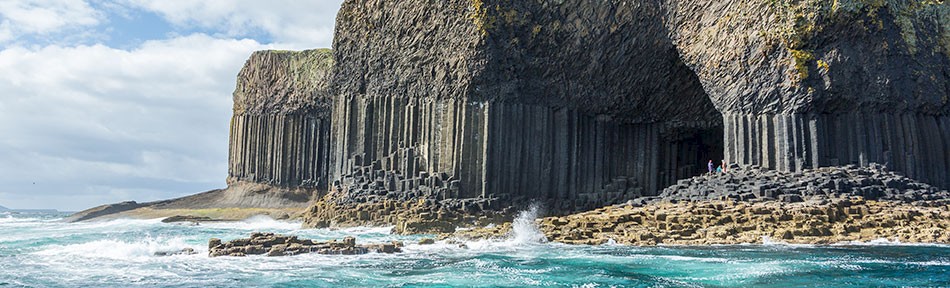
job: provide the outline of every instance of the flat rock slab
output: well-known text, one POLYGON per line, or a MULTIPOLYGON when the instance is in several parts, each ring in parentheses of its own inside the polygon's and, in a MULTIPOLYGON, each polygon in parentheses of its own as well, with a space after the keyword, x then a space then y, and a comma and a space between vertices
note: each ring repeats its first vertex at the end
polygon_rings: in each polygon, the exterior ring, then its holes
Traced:
POLYGON ((401 252, 402 243, 397 241, 388 243, 366 244, 356 245, 356 238, 348 236, 343 238, 342 241, 333 240, 322 242, 315 241, 308 239, 300 239, 296 236, 290 236, 271 233, 254 232, 247 238, 241 238, 223 242, 216 237, 209 240, 209 257, 228 256, 265 255, 270 256, 287 256, 312 253, 334 255, 354 255, 372 253, 396 253, 401 252))

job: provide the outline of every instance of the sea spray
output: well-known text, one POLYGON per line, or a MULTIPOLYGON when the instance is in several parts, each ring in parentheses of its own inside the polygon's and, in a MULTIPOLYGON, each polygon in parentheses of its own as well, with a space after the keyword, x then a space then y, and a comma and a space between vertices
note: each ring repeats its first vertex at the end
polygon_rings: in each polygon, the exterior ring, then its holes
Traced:
MULTIPOLYGON (((421 235, 395 235, 378 228, 326 229, 304 229, 289 231, 304 238, 327 240, 353 235, 365 243, 402 241, 408 244, 403 254, 330 255, 308 254, 289 257, 208 257, 205 249, 211 237, 232 239, 246 236, 245 222, 209 223, 196 226, 137 220, 112 221, 105 223, 63 223, 44 217, 13 216, 26 222, 0 222, 0 229, 8 238, 0 237, 0 286, 27 287, 301 287, 458 286, 552 287, 613 286, 653 287, 730 287, 734 286, 773 287, 805 286, 862 287, 900 286, 939 287, 950 283, 950 245, 917 246, 880 244, 864 245, 794 247, 761 245, 634 247, 617 245, 568 245, 556 243, 537 243, 541 238, 531 221, 539 216, 538 210, 528 209, 519 218, 515 233, 504 241, 488 241, 480 248, 470 243, 468 249, 449 244, 415 245, 421 235), (155 252, 174 251, 193 247, 198 255, 156 256, 155 252)), ((286 224, 275 223, 271 228, 279 228, 286 224)))
POLYGON ((521 211, 512 223, 512 228, 509 238, 516 243, 542 243, 547 242, 547 238, 539 229, 535 220, 539 217, 540 211, 540 206, 536 203, 531 205, 525 210, 521 211))

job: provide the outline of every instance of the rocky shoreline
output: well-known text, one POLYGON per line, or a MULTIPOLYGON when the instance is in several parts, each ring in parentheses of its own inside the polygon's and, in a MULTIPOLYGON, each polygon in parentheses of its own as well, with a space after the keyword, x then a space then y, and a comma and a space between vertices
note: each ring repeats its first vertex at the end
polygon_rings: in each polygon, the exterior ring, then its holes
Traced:
MULTIPOLYGON (((706 201, 660 202, 643 206, 625 205, 612 206, 562 217, 547 217, 536 221, 541 232, 551 241, 569 244, 599 245, 611 242, 619 244, 644 246, 665 245, 761 244, 768 241, 802 244, 830 244, 855 241, 863 242, 881 239, 904 243, 950 243, 950 208, 946 205, 922 206, 892 201, 867 201, 859 197, 828 200, 818 200, 792 203, 768 201, 754 203, 730 201, 706 201)), ((481 239, 506 237, 511 229, 510 223, 486 228, 473 229, 450 234, 443 234, 441 238, 481 239)))
POLYGON ((502 209, 498 209, 486 206, 489 202, 484 199, 453 199, 441 200, 433 199, 403 200, 374 198, 363 202, 341 202, 333 199, 349 199, 331 194, 322 200, 314 203, 303 213, 304 227, 312 228, 371 226, 385 226, 394 225, 393 233, 404 234, 448 233, 456 230, 458 226, 484 226, 490 224, 500 224, 511 220, 511 216, 518 211, 513 207, 506 207, 502 209))
MULTIPOLYGON (((878 164, 863 168, 851 166, 822 168, 797 172, 781 172, 749 167, 733 167, 726 173, 705 175, 682 180, 656 197, 643 197, 620 204, 566 216, 537 219, 537 225, 549 241, 571 244, 602 244, 610 242, 629 245, 698 245, 760 243, 771 241, 802 244, 826 244, 883 239, 905 243, 950 243, 950 196, 947 192, 888 171, 878 164)), ((505 237, 511 229, 511 223, 445 234, 440 238, 480 239, 505 237)))
POLYGON ((331 255, 351 255, 366 254, 371 252, 382 253, 396 253, 401 252, 402 243, 397 241, 389 243, 367 244, 356 244, 356 238, 348 236, 339 241, 335 240, 321 242, 308 239, 301 239, 296 236, 289 236, 271 233, 252 232, 249 238, 241 238, 222 243, 221 239, 213 238, 209 240, 209 257, 230 256, 240 257, 250 255, 283 256, 288 256, 311 253, 331 255))

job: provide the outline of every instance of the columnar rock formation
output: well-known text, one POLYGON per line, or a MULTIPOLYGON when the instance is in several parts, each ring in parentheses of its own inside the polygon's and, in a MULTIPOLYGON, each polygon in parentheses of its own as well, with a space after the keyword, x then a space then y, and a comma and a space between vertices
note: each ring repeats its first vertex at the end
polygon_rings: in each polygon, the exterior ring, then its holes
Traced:
POLYGON ((632 7, 613 12, 626 17, 619 21, 608 13, 613 7, 596 5, 569 15, 541 7, 498 7, 466 1, 385 3, 348 0, 340 11, 335 47, 337 53, 336 79, 348 79, 334 83, 338 97, 334 107, 333 137, 336 141, 331 156, 331 178, 341 180, 336 185, 351 196, 367 194, 406 194, 438 198, 500 198, 517 205, 518 200, 541 200, 563 210, 590 208, 646 194, 651 195, 677 179, 703 172, 706 160, 721 156, 721 120, 695 76, 678 58, 660 23, 644 21, 661 13, 657 6, 644 15, 632 7), (584 27, 561 26, 563 17, 584 27), (612 25, 623 25, 621 30, 599 29, 612 25), (526 9, 537 13, 533 16, 514 9, 526 9), (373 183, 395 183, 385 188, 373 183))
POLYGON ((329 147, 330 111, 331 96, 328 91, 332 54, 329 49, 296 52, 282 51, 257 51, 250 57, 238 76, 237 87, 234 92, 234 114, 232 118, 229 165, 229 183, 244 181, 284 187, 326 188, 327 163, 329 147))
POLYGON ((746 0, 615 0, 597 1, 575 0, 458 0, 425 1, 346 0, 338 14, 333 54, 326 50, 295 52, 266 51, 253 54, 238 77, 231 134, 228 189, 172 203, 190 203, 194 199, 217 199, 212 206, 285 207, 308 201, 314 190, 332 191, 308 210, 307 225, 322 226, 339 222, 400 224, 412 231, 433 223, 452 229, 443 219, 489 221, 508 208, 542 200, 554 214, 588 209, 643 196, 652 196, 681 179, 703 173, 709 159, 790 173, 825 166, 884 164, 888 169, 942 188, 950 187, 950 23, 950 5, 938 0, 746 0), (405 209, 427 215, 406 220, 405 209), (384 211, 362 213, 365 207, 383 207, 384 211))
POLYGON ((950 129, 948 118, 948 5, 931 1, 699 1, 441 1, 401 1, 397 3, 352 0, 343 3, 335 41, 337 56, 335 91, 339 101, 335 102, 330 175, 337 187, 354 195, 408 194, 415 197, 541 199, 563 210, 580 209, 654 193, 676 180, 705 171, 704 162, 724 154, 726 161, 786 171, 834 165, 882 163, 909 176, 945 187, 950 183, 950 129))
POLYGON ((684 61, 696 72, 712 100, 724 116, 726 157, 728 161, 788 171, 833 165, 882 163, 915 179, 950 188, 950 117, 950 59, 950 7, 943 1, 824 1, 816 0, 758 1, 669 1, 668 25, 673 33, 672 38, 684 61))

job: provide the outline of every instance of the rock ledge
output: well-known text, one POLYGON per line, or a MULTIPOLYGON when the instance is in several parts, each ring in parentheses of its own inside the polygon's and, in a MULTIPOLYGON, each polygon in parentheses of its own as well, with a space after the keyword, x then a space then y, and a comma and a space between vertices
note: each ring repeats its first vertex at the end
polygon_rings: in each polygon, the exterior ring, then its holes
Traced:
POLYGON ((287 256, 311 253, 335 255, 349 255, 366 254, 371 252, 384 253, 394 253, 401 252, 402 243, 397 241, 386 243, 357 245, 354 237, 344 237, 342 241, 333 240, 324 242, 320 242, 307 239, 300 239, 296 236, 290 236, 271 233, 252 232, 249 238, 238 238, 224 243, 216 237, 209 240, 209 257, 258 255, 275 256, 287 256))

